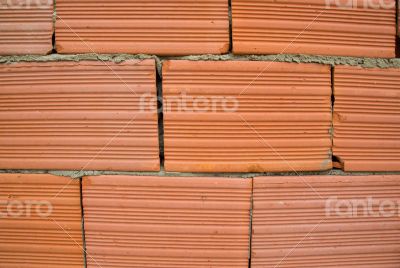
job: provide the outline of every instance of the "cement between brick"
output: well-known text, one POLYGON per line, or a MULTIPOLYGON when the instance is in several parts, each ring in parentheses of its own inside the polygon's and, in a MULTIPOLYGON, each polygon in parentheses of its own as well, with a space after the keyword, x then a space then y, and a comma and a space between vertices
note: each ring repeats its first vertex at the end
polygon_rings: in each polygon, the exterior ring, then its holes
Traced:
POLYGON ((153 55, 138 54, 134 55, 130 54, 98 54, 93 53, 89 54, 63 55, 58 54, 54 54, 43 56, 30 55, 14 56, 0 56, 0 64, 9 64, 17 62, 40 62, 63 61, 108 61, 118 63, 133 59, 155 59, 157 64, 157 70, 161 75, 162 63, 166 60, 178 60, 201 61, 273 61, 280 62, 303 63, 313 63, 329 65, 333 66, 340 65, 360 66, 366 68, 400 68, 400 58, 385 59, 381 58, 361 58, 349 57, 327 56, 299 55, 282 54, 276 55, 235 55, 231 54, 217 55, 196 55, 173 57, 161 57, 153 55))
POLYGON ((291 172, 275 173, 271 172, 263 173, 190 173, 168 172, 162 170, 159 172, 136 172, 102 171, 79 171, 45 170, 0 170, 0 173, 21 174, 52 174, 52 175, 68 177, 76 179, 86 176, 115 175, 138 176, 146 176, 169 177, 216 177, 239 178, 250 178, 262 176, 312 176, 316 175, 331 176, 357 176, 380 175, 400 175, 400 172, 346 172, 336 169, 332 169, 334 170, 309 172, 291 172))

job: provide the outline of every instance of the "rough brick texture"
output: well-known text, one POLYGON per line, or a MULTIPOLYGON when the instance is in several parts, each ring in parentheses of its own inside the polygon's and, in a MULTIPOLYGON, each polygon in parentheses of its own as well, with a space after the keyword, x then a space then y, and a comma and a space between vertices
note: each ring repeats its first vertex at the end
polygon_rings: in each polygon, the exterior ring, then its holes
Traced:
POLYGON ((158 122, 156 107, 155 60, 133 60, 118 64, 107 62, 58 62, 36 63, 18 63, 0 66, 0 125, 0 169, 46 169, 156 171, 159 169, 158 122))
POLYGON ((358 6, 347 7, 339 6, 350 2, 348 1, 304 0, 232 0, 233 16, 233 52, 239 54, 278 54, 282 53, 293 54, 312 54, 367 57, 395 57, 396 15, 395 0, 349 1, 358 6))
POLYGON ((53 20, 53 1, 16 0, 2 0, 0 3, 0 55, 40 54, 46 54, 51 52, 52 48, 53 20))
POLYGON ((168 268, 172 267, 183 268, 230 267, 247 268, 249 257, 250 204, 252 183, 250 179, 208 178, 196 178, 101 176, 83 178, 83 204, 84 210, 87 252, 92 257, 88 259, 88 268, 97 267, 153 267, 168 268))
POLYGON ((165 168, 167 171, 194 172, 248 172, 325 170, 331 168, 330 140, 331 114, 331 86, 330 67, 322 65, 267 62, 246 62, 242 61, 212 62, 169 61, 164 63, 163 72, 165 168))
POLYGON ((349 171, 400 171, 400 130, 399 126, 400 120, 400 69, 363 69, 358 67, 336 66, 334 74, 334 93, 335 97, 334 114, 334 137, 333 152, 339 159, 344 170, 349 171))
POLYGON ((83 53, 87 52, 108 53, 141 53, 163 55, 183 55, 209 53, 218 54, 229 52, 229 31, 228 4, 227 0, 207 0, 203 1, 191 0, 182 1, 178 0, 127 0, 122 2, 113 0, 57 0, 56 48, 59 53, 83 53))
POLYGON ((309 177, 267 177, 254 179, 253 207, 252 268, 278 267, 285 268, 356 267, 367 267, 392 268, 400 266, 400 222, 398 216, 398 204, 400 204, 400 176, 313 176, 309 177))
POLYGON ((83 268, 84 262, 82 236, 82 227, 79 180, 72 180, 68 178, 42 174, 38 175, 30 174, 0 174, 0 267, 5 268, 17 267, 22 268, 83 268))

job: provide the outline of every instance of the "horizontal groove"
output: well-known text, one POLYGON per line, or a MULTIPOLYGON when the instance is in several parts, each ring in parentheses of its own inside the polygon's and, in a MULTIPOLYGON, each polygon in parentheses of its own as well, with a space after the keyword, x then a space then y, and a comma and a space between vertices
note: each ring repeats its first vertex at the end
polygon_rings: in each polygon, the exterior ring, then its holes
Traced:
POLYGON ((19 168, 25 165, 48 169, 69 169, 80 169, 87 164, 95 169, 103 168, 108 170, 121 169, 141 169, 146 170, 155 169, 159 156, 156 108, 156 100, 152 105, 146 98, 146 103, 141 105, 141 98, 144 93, 149 98, 155 97, 155 65, 151 60, 133 60, 118 64, 111 62, 107 64, 93 61, 71 62, 59 62, 21 63, 0 67, 0 82, 3 88, 0 98, 0 108, 3 118, 0 122, 0 136, 3 141, 0 145, 0 157, 4 163, 3 168, 19 168), (144 146, 139 146, 139 141, 143 141, 144 146), (100 167, 101 162, 110 162, 100 167), (6 114, 12 118, 6 120, 6 114), (88 146, 81 140, 87 140, 88 146), (131 161, 131 168, 127 165, 131 161))
POLYGON ((339 157, 346 167, 346 161, 362 161, 376 166, 376 169, 385 169, 386 165, 391 170, 389 161, 396 162, 400 161, 400 151, 397 146, 400 136, 400 129, 396 123, 396 119, 400 114, 397 82, 400 82, 398 70, 392 69, 366 69, 337 67, 335 71, 335 84, 336 88, 335 111, 337 115, 334 125, 334 154, 339 157), (357 122, 361 119, 348 120, 343 120, 342 115, 357 118, 365 117, 370 119, 357 122), (384 145, 380 146, 379 142, 385 142, 392 144, 391 148, 384 148, 384 145), (354 140, 358 141, 353 147, 350 143, 354 140), (389 118, 393 118, 393 123, 390 122, 389 118), (339 144, 346 143, 345 146, 339 144))
POLYGON ((0 174, 1 185, 0 190, 0 195, 5 197, 10 202, 49 202, 51 206, 51 212, 44 206, 40 206, 42 213, 51 213, 46 216, 39 214, 37 205, 30 203, 24 203, 31 208, 24 207, 23 215, 1 217, 0 226, 0 239, 3 244, 3 249, 0 253, 0 264, 5 267, 41 267, 45 266, 64 267, 83 267, 83 252, 79 249, 82 245, 81 214, 81 208, 79 203, 80 193, 78 181, 46 174, 0 174))
POLYGON ((205 180, 188 178, 184 180, 171 177, 165 180, 157 178, 150 178, 131 180, 127 177, 118 177, 110 184, 106 178, 93 184, 90 178, 83 180, 83 192, 85 211, 85 223, 91 227, 86 229, 86 240, 88 249, 97 261, 104 267, 141 267, 159 265, 166 267, 194 267, 216 265, 231 267, 241 266, 249 261, 246 256, 249 248, 249 242, 248 237, 250 217, 249 213, 251 188, 249 184, 244 185, 241 181, 205 180), (116 250, 110 254, 102 254, 101 252, 111 246, 116 250), (241 255, 233 258, 226 257, 228 252, 236 252, 241 255), (163 254, 154 257, 149 251, 162 250, 163 254), (140 254, 136 253, 130 254, 129 251, 145 251, 140 254), (122 203, 130 205, 121 207, 122 203), (124 230, 117 227, 125 226, 124 230))
POLYGON ((193 50, 202 50, 218 54, 226 50, 226 46, 229 40, 228 6, 226 1, 217 0, 207 1, 118 1, 103 1, 97 2, 85 0, 81 2, 74 2, 62 1, 57 4, 57 12, 56 35, 60 48, 66 51, 72 51, 78 43, 82 45, 77 35, 89 42, 94 49, 100 49, 106 53, 112 53, 119 49, 111 47, 107 48, 101 46, 103 42, 129 47, 130 43, 135 43, 138 47, 133 46, 129 50, 147 50, 146 54, 156 54, 163 53, 176 47, 180 54, 193 54, 193 50), (159 47, 160 42, 173 47, 167 48, 159 47), (185 48, 181 46, 185 43, 189 45, 185 48), (199 45, 194 47, 192 42, 199 45))
POLYGON ((357 267, 373 265, 377 267, 384 267, 391 262, 393 268, 399 264, 397 241, 400 237, 397 215, 387 217, 374 215, 369 213, 380 213, 379 204, 374 203, 369 209, 368 214, 364 214, 367 200, 399 202, 400 190, 400 184, 391 177, 383 176, 370 176, 367 181, 360 177, 332 176, 328 178, 323 176, 311 178, 295 178, 283 177, 272 179, 273 183, 269 184, 271 177, 255 178, 253 198, 254 198, 253 227, 254 232, 252 242, 253 253, 252 266, 259 267, 279 265, 283 256, 292 250, 293 246, 297 244, 297 251, 301 254, 294 254, 287 258, 282 266, 287 268, 304 267, 311 268, 340 266, 357 267), (327 201, 331 198, 336 198, 338 202, 356 202, 359 214, 349 215, 341 208, 339 214, 337 203, 333 202, 331 214, 327 214, 327 201))

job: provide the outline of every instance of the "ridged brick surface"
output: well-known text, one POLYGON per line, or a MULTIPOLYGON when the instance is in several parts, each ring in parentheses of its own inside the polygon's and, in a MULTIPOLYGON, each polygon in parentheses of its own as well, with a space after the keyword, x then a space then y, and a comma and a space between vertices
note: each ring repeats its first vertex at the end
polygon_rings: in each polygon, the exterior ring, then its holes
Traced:
POLYGON ((44 267, 61 268, 82 268, 84 264, 81 221, 80 189, 79 180, 72 180, 68 178, 42 174, 38 175, 28 174, 0 174, 0 268, 40 268, 44 267))
POLYGON ((257 268, 275 267, 288 268, 346 267, 391 268, 400 267, 400 220, 398 214, 398 204, 400 204, 400 176, 323 176, 309 177, 267 177, 254 179, 253 212, 252 267, 257 268), (378 207, 384 204, 382 212, 387 214, 380 214, 378 207), (371 201, 371 206, 365 205, 371 201), (395 205, 390 210, 390 204, 395 205))
POLYGON ((334 74, 334 92, 335 96, 334 115, 334 141, 333 152, 339 159, 344 170, 349 171, 400 171, 400 69, 363 69, 359 67, 336 66, 334 74))
POLYGON ((330 152, 331 142, 329 131, 331 126, 331 86, 330 67, 322 65, 263 62, 250 62, 240 61, 216 62, 166 61, 163 68, 164 124, 165 166, 166 171, 195 172, 244 172, 325 170, 331 168, 330 152))
POLYGON ((40 54, 46 54, 51 52, 52 48, 53 22, 53 1, 14 0, 1 1, 0 6, 0 55, 40 54))
POLYGON ((42 54, 50 53, 53 48, 52 42, 53 28, 53 1, 40 1, 18 0, 11 1, 2 1, 0 4, 0 55, 42 54))
POLYGON ((250 201, 252 184, 250 179, 208 178, 139 177, 119 176, 102 176, 98 177, 84 177, 83 182, 83 199, 87 253, 91 256, 88 260, 88 268, 95 267, 158 267, 168 268, 177 267, 194 268, 217 267, 248 267, 249 253, 250 201))
POLYGON ((21 63, 0 66, 0 169, 26 169, 119 170, 136 171, 159 170, 158 126, 156 109, 155 60, 132 60, 119 64, 107 62, 67 62, 21 63))
POLYGON ((396 13, 394 0, 380 1, 342 1, 308 0, 232 0, 233 16, 233 52, 239 54, 278 54, 282 53, 291 54, 312 54, 369 57, 395 57, 396 13), (336 6, 350 2, 360 5, 352 8, 336 6), (363 7, 363 3, 368 3, 367 9, 363 7), (382 8, 387 6, 391 8, 382 8))
POLYGON ((122 1, 102 0, 57 0, 56 48, 59 53, 96 52, 105 53, 140 53, 164 55, 182 55, 212 53, 217 54, 226 53, 229 48, 229 33, 228 2, 224 0, 204 0, 200 1, 192 0, 126 0, 122 1))

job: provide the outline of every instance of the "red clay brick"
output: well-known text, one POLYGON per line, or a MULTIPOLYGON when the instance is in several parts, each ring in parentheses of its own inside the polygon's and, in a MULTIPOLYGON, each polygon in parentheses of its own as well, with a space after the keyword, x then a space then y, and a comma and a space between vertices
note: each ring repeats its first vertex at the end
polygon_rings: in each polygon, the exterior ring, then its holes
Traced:
POLYGON ((131 60, 119 64, 91 61, 71 62, 19 63, 0 66, 0 104, 0 169, 48 169, 154 171, 159 169, 158 124, 156 107, 155 60, 131 60))
POLYGON ((331 84, 330 67, 322 65, 267 62, 254 62, 236 61, 222 62, 166 61, 163 68, 164 124, 165 167, 166 171, 194 172, 249 172, 326 170, 332 167, 330 155, 331 141, 329 132, 331 127, 331 84), (195 105, 203 102, 209 102, 204 105, 195 105))
POLYGON ((0 55, 40 54, 47 54, 51 52, 52 48, 53 22, 53 1, 13 0, 2 0, 0 4, 0 55))
POLYGON ((232 0, 233 18, 233 51, 237 54, 278 54, 282 53, 297 54, 312 54, 367 57, 395 57, 396 14, 395 0, 387 0, 383 1, 373 0, 369 1, 313 0, 232 0), (351 7, 341 7, 340 4, 350 3, 359 5, 351 7))
POLYGON ((400 176, 321 176, 291 177, 266 177, 254 179, 253 210, 252 262, 250 267, 257 268, 271 267, 290 268, 351 267, 364 267, 389 268, 400 267, 400 223, 398 211, 400 200, 400 176))
POLYGON ((334 73, 334 92, 335 96, 334 115, 334 135, 333 152, 339 159, 344 170, 349 171, 400 171, 400 96, 399 92, 400 86, 400 69, 364 69, 359 67, 337 66, 334 73))
POLYGON ((183 55, 209 53, 219 54, 228 52, 229 46, 228 0, 207 0, 203 1, 191 0, 129 0, 121 2, 110 0, 57 0, 56 48, 59 53, 82 53, 89 52, 112 53, 140 53, 164 55, 183 55))
POLYGON ((40 268, 44 267, 63 268, 82 268, 84 263, 81 221, 80 188, 79 181, 67 178, 41 174, 0 174, 0 267, 5 268, 17 267, 22 268, 40 268))
POLYGON ((140 177, 118 176, 101 176, 99 177, 84 177, 83 182, 83 200, 87 253, 92 257, 87 258, 88 268, 95 267, 158 267, 162 268, 177 267, 193 268, 220 267, 238 267, 247 268, 249 257, 250 201, 252 184, 251 179, 207 178, 140 177))

